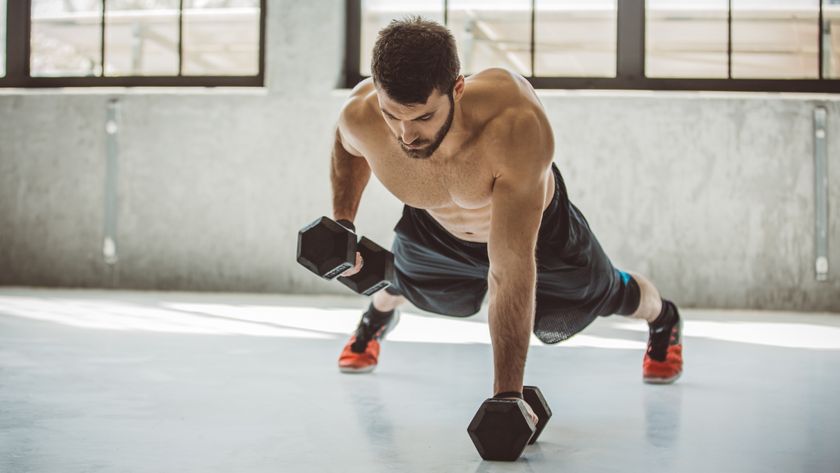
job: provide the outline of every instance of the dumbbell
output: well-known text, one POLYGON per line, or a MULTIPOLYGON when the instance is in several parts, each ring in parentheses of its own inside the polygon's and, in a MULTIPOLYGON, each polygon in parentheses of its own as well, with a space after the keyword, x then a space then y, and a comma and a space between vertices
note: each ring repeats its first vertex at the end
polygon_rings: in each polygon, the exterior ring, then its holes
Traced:
POLYGON ((297 261, 312 272, 326 279, 332 279, 355 266, 356 252, 360 253, 363 260, 363 267, 358 273, 347 277, 339 276, 337 280, 359 294, 370 295, 390 285, 393 280, 393 254, 365 237, 358 240, 355 233, 327 217, 320 217, 300 230, 298 234, 297 251, 297 261))
POLYGON ((484 401, 469 425, 468 430, 469 435, 480 455, 484 460, 503 461, 515 461, 521 454, 526 446, 535 443, 552 415, 551 411, 540 390, 535 386, 523 386, 523 399, 529 404, 538 418, 538 423, 534 425, 522 401, 517 399, 497 399, 491 398, 484 401))

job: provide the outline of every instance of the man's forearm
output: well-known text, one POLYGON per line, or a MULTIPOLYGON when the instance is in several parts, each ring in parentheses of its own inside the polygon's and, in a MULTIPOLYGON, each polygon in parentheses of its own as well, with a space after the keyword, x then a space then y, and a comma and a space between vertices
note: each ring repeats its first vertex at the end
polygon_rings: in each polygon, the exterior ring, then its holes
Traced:
POLYGON ((338 220, 344 220, 354 221, 363 191, 369 180, 371 173, 370 167, 364 158, 352 155, 345 150, 341 143, 337 134, 332 156, 330 175, 333 200, 333 219, 338 220))
POLYGON ((525 365, 532 327, 534 322, 536 270, 535 265, 520 271, 514 271, 512 267, 504 279, 489 276, 491 297, 489 311, 489 324, 493 350, 495 378, 494 383, 494 393, 510 391, 522 391, 525 365))

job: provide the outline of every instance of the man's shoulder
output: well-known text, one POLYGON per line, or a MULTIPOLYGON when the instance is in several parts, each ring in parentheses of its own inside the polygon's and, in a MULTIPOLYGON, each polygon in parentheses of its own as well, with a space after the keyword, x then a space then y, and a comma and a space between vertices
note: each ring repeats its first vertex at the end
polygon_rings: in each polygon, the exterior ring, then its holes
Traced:
POLYGON ((553 133, 549 122, 541 106, 527 102, 522 102, 509 105, 498 110, 487 122, 484 127, 483 133, 491 137, 495 148, 502 151, 504 155, 519 154, 519 152, 525 152, 541 154, 540 151, 553 148, 553 133))
POLYGON ((369 78, 362 81, 352 89, 339 114, 338 127, 340 132, 343 137, 355 141, 365 134, 365 130, 370 124, 375 122, 376 115, 374 106, 376 101, 375 90, 372 80, 369 78))
POLYGON ((539 110, 526 107, 519 107, 506 110, 491 121, 485 129, 485 133, 493 137, 490 141, 495 152, 491 153, 496 171, 515 169, 523 171, 530 169, 538 170, 547 168, 552 163, 554 152, 554 142, 552 130, 544 116, 539 110))
POLYGON ((470 76, 469 81, 475 95, 500 106, 508 106, 529 101, 534 95, 533 89, 524 77, 512 71, 502 68, 488 68, 470 76))
POLYGON ((362 81, 352 89, 340 112, 340 118, 344 125, 359 125, 364 123, 369 116, 372 110, 372 101, 375 100, 375 89, 371 78, 362 81))
POLYGON ((543 108, 530 85, 523 77, 504 69, 490 69, 479 73, 484 77, 476 77, 480 82, 475 99, 491 104, 485 111, 487 118, 481 133, 495 152, 495 166, 504 168, 511 166, 519 167, 532 165, 538 167, 549 166, 553 156, 553 135, 550 124, 543 108))
POLYGON ((544 111, 533 89, 524 77, 506 69, 498 68, 490 68, 471 76, 472 94, 472 104, 480 109, 485 118, 485 128, 495 132, 518 131, 522 127, 527 128, 536 124, 547 125, 544 111))
POLYGON ((517 73, 505 68, 499 67, 491 67, 472 74, 470 77, 473 80, 480 80, 490 82, 495 82, 499 84, 512 83, 518 82, 521 80, 525 80, 524 77, 517 73))

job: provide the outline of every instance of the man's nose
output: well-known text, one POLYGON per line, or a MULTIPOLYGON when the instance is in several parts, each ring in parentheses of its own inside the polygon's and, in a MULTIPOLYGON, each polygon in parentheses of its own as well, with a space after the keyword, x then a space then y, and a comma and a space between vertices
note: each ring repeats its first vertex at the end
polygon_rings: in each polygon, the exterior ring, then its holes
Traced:
POLYGON ((417 139, 419 135, 417 133, 413 128, 413 127, 402 124, 401 127, 401 138, 404 143, 409 145, 417 139))

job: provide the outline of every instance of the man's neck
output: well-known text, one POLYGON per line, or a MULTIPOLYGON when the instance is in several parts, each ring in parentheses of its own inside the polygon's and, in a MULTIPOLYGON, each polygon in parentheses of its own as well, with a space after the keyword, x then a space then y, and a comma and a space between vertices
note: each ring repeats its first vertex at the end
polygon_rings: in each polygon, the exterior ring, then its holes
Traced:
POLYGON ((432 154, 431 159, 442 161, 447 161, 461 150, 466 142, 470 140, 472 133, 468 123, 465 120, 465 115, 461 106, 456 102, 452 123, 448 132, 438 149, 432 154))

